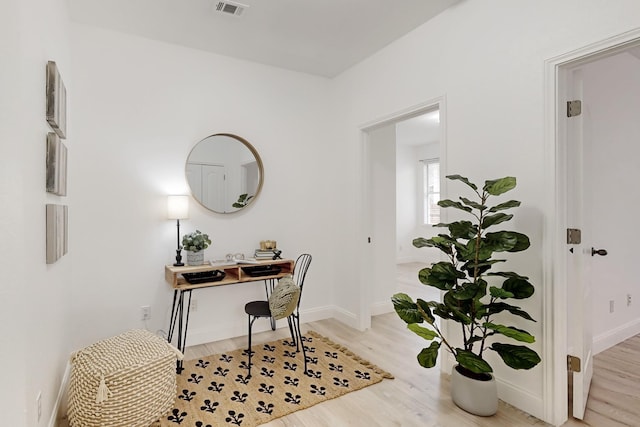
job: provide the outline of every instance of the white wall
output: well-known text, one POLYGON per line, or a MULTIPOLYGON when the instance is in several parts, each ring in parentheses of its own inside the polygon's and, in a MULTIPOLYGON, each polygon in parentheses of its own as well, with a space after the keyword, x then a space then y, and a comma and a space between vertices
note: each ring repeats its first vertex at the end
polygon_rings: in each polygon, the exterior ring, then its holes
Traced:
POLYGON ((622 53, 585 65, 582 70, 584 93, 583 106, 585 126, 584 140, 586 156, 585 195, 589 208, 584 212, 588 223, 586 237, 588 245, 606 248, 609 252, 606 257, 595 257, 590 260, 591 267, 588 277, 592 280, 594 352, 599 352, 631 336, 640 333, 640 282, 633 267, 636 261, 634 240, 629 231, 637 220, 637 213, 640 208, 640 196, 636 185, 640 177, 638 170, 640 123, 640 59, 628 53, 622 53), (614 301, 614 312, 610 314, 609 301, 614 301), (627 294, 633 296, 631 305, 627 304, 627 294))
MULTIPOLYGON (((528 275, 537 287, 537 293, 521 305, 536 319, 541 320, 543 295, 542 236, 546 217, 553 214, 553 208, 546 205, 543 186, 545 174, 553 168, 545 164, 544 141, 544 61, 558 55, 640 26, 640 3, 634 0, 622 0, 606 4, 598 0, 557 2, 552 0, 521 2, 493 0, 483 2, 467 1, 455 6, 335 79, 335 88, 342 110, 338 111, 339 141, 335 148, 341 150, 342 170, 348 165, 358 168, 343 175, 342 180, 347 184, 339 195, 344 205, 356 200, 362 177, 360 155, 361 140, 359 130, 362 125, 397 113, 444 95, 447 101, 447 174, 460 173, 475 181, 513 175, 518 178, 518 187, 510 196, 523 202, 510 226, 531 236, 532 245, 528 252, 510 255, 510 269, 528 275)), ((511 371, 495 358, 491 360, 496 370, 501 398, 543 419, 543 364, 530 371, 511 371)), ((523 321, 516 324, 529 330, 538 338, 534 348, 541 354, 545 337, 541 323, 527 324, 523 321)), ((359 253, 363 241, 347 235, 340 244, 345 250, 359 253)), ((353 215, 343 217, 345 226, 357 229, 362 211, 354 208, 353 215)), ((442 190, 444 194, 458 194, 461 186, 450 184, 442 190)), ((358 281, 357 274, 344 269, 340 271, 358 281)))
MULTIPOLYGON (((71 257, 67 255, 51 266, 45 263, 45 203, 71 203, 71 197, 63 198, 47 194, 45 187, 46 134, 50 130, 45 119, 45 68, 48 60, 55 60, 69 91, 73 92, 72 75, 69 59, 66 1, 60 0, 52 1, 36 0, 32 1, 8 0, 1 3, 0 10, 0 174, 0 204, 2 208, 0 219, 0 258, 4 275, 0 288, 0 300, 4 303, 0 315, 0 360, 3 367, 3 378, 0 392, 1 424, 8 426, 43 426, 49 423, 69 353, 68 312, 71 257), (36 395, 42 392, 42 412, 39 423, 37 419, 36 395)), ((71 132, 67 143, 73 159, 73 137, 71 132)))
MULTIPOLYGON (((146 39, 80 25, 71 26, 74 78, 74 125, 73 170, 68 182, 75 201, 72 220, 74 230, 70 245, 74 260, 71 316, 75 321, 69 331, 76 349, 134 326, 167 331, 172 291, 164 279, 164 265, 174 263, 176 224, 166 219, 166 194, 188 194, 184 165, 192 146, 205 137, 220 132, 234 133, 248 140, 262 156, 265 172, 264 186, 258 199, 245 210, 231 215, 213 214, 191 200, 189 220, 181 221, 182 234, 198 229, 210 235, 213 244, 205 251, 205 259, 221 259, 228 253, 252 253, 262 239, 276 240, 285 257, 294 257, 306 251, 313 255, 301 308, 306 321, 331 315, 333 275, 331 253, 337 249, 332 240, 338 220, 326 211, 333 203, 332 192, 333 154, 328 148, 329 80, 237 60, 146 39), (142 305, 151 305, 151 320, 145 325, 139 319, 142 305)), ((198 308, 190 317, 188 345, 246 334, 245 302, 264 297, 263 284, 255 283, 195 291, 198 308)), ((258 328, 267 329, 267 322, 257 322, 258 328)))

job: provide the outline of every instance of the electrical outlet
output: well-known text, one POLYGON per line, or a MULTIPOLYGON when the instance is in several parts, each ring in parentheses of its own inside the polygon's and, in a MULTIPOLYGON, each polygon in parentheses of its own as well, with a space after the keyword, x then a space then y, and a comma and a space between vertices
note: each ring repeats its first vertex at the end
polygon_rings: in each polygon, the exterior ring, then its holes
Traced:
POLYGON ((151 318, 151 307, 149 306, 142 306, 140 307, 141 311, 141 320, 143 321, 150 320, 151 318))
POLYGON ((632 302, 632 296, 631 294, 627 294, 627 306, 630 306, 632 302))
POLYGON ((196 312, 198 308, 198 303, 197 299, 193 298, 190 303, 190 312, 196 312))
POLYGON ((611 313, 615 312, 614 311, 614 300, 610 300, 609 303, 610 314, 611 313))
POLYGON ((36 403, 37 419, 38 423, 40 421, 42 414, 42 393, 43 392, 39 391, 36 398, 36 403))

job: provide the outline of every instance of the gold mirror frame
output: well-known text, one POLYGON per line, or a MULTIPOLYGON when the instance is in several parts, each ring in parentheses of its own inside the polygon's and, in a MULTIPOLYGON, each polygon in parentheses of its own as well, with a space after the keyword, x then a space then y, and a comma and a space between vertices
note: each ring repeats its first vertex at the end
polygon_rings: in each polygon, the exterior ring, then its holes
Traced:
POLYGON ((256 149, 248 141, 241 137, 230 133, 218 133, 206 137, 194 145, 189 154, 185 166, 186 179, 193 197, 200 205, 213 212, 224 214, 234 213, 242 210, 254 202, 260 193, 264 182, 264 170, 262 161, 256 149), (248 158, 249 152, 254 158, 248 158), (241 197, 246 193, 245 200, 241 197))

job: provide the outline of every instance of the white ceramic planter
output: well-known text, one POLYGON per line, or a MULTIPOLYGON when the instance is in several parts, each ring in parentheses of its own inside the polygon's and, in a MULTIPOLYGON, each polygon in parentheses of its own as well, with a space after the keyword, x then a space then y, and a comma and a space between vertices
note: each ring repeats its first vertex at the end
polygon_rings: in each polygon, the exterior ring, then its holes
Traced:
POLYGON ((451 378, 451 393, 453 402, 459 407, 464 410, 475 415, 484 416, 490 416, 495 414, 498 408, 497 385, 494 377, 487 381, 478 380, 470 378, 457 371, 457 366, 453 366, 451 378))
POLYGON ((203 265, 204 261, 204 251, 202 250, 200 251, 194 252, 190 251, 186 251, 187 257, 187 264, 191 266, 203 265))

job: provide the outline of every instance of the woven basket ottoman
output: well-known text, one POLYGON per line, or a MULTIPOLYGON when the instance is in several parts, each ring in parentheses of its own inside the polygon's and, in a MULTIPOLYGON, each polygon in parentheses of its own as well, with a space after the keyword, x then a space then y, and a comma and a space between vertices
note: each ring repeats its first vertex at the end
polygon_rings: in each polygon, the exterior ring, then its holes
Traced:
POLYGON ((147 427, 167 412, 173 405, 176 395, 176 360, 182 360, 182 354, 165 340, 145 330, 131 330, 117 336, 100 341, 73 354, 71 360, 71 371, 68 394, 68 419, 71 427, 147 427))

